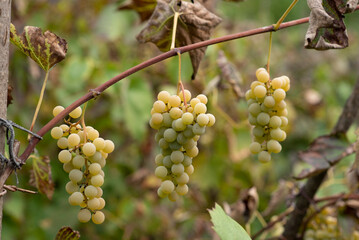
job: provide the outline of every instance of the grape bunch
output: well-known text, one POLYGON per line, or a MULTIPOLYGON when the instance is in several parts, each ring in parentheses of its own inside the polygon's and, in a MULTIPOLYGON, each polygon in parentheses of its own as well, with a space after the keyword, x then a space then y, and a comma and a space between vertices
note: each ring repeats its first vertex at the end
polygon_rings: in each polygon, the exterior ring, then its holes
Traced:
POLYGON ((287 76, 283 76, 272 79, 270 79, 269 73, 263 68, 259 68, 256 72, 257 81, 252 82, 251 89, 247 91, 245 95, 248 105, 249 116, 248 119, 250 124, 254 126, 252 130, 253 140, 249 148, 252 154, 258 154, 259 161, 263 162, 267 162, 271 160, 271 153, 279 153, 282 149, 280 142, 286 140, 286 133, 283 129, 288 124, 286 104, 285 100, 286 93, 290 88, 290 81, 287 76))
POLYGON ((207 109, 206 105, 208 100, 205 95, 200 94, 196 97, 191 99, 191 94, 189 90, 184 90, 177 95, 172 95, 166 91, 161 91, 157 97, 158 100, 154 102, 151 112, 150 126, 158 131, 154 137, 161 149, 161 153, 155 157, 155 162, 157 166, 155 170, 155 175, 163 181, 157 192, 160 198, 168 197, 172 201, 176 201, 179 195, 185 195, 188 191, 188 186, 189 176, 195 171, 192 162, 193 158, 197 156, 199 152, 197 142, 202 134, 204 134, 207 126, 213 126, 215 119, 214 115, 207 113, 207 109))
MULTIPOLYGON (((107 155, 114 150, 114 143, 110 140, 106 140, 100 137, 98 131, 92 127, 88 126, 84 127, 80 125, 80 121, 73 123, 69 120, 79 118, 82 114, 82 110, 80 106, 69 114, 70 118, 65 120, 65 124, 55 127, 51 131, 52 138, 57 139, 57 145, 61 150, 58 155, 58 159, 63 165, 64 171, 68 173, 70 181, 66 185, 66 190, 70 195, 68 199, 70 205, 82 207, 78 214, 78 220, 81 222, 87 222, 91 219, 96 224, 101 224, 105 219, 105 214, 101 211, 105 205, 105 201, 102 197, 103 191, 101 188, 104 182, 104 172, 102 169, 106 164, 107 155)), ((53 110, 53 115, 55 116, 65 109, 61 106, 56 106, 53 110)))

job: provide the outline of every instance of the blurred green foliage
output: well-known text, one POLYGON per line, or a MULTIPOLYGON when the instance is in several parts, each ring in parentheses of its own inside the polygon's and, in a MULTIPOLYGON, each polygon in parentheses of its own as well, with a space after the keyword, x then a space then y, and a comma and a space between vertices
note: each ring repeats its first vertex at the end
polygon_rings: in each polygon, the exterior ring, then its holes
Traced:
MULTIPOLYGON (((150 117, 151 105, 160 89, 176 89, 178 60, 173 58, 157 64, 128 77, 110 88, 95 100, 90 100, 86 116, 86 123, 99 129, 101 136, 115 141, 116 149, 109 157, 105 172, 104 197, 106 201, 105 213, 107 218, 104 224, 97 226, 91 223, 81 224, 77 222, 78 208, 70 206, 67 202, 68 195, 64 188, 68 178, 57 158, 58 149, 55 142, 47 134, 37 147, 38 154, 50 156, 56 190, 51 202, 43 195, 30 195, 18 192, 6 194, 3 224, 3 239, 26 240, 53 239, 59 229, 64 225, 80 231, 83 239, 216 239, 207 209, 214 207, 214 203, 235 203, 243 190, 255 186, 259 195, 259 212, 267 207, 271 194, 276 188, 280 179, 288 180, 305 165, 298 161, 297 153, 307 147, 318 136, 330 133, 353 86, 358 77, 359 62, 358 55, 359 43, 358 12, 346 16, 350 45, 348 49, 319 52, 302 48, 307 25, 297 26, 274 33, 271 61, 271 72, 272 76, 289 75, 292 83, 288 97, 290 120, 287 139, 283 144, 283 153, 275 155, 270 163, 263 165, 249 154, 250 135, 247 121, 246 104, 243 99, 235 101, 231 89, 220 88, 218 105, 240 125, 235 127, 230 125, 214 106, 211 93, 209 111, 216 115, 218 123, 201 138, 199 156, 194 160, 195 172, 190 181, 190 193, 177 203, 158 199, 156 192, 159 183, 154 176, 154 157, 158 150, 154 142, 154 133, 147 124, 150 117), (319 97, 319 102, 312 103, 313 94, 319 97)), ((91 89, 129 68, 160 53, 152 44, 139 45, 135 38, 142 26, 135 12, 128 11, 116 12, 118 3, 110 0, 94 1, 38 0, 33 1, 13 1, 12 21, 20 32, 24 25, 31 25, 50 30, 68 41, 69 48, 67 58, 51 70, 44 103, 34 130, 39 129, 52 118, 52 108, 57 105, 67 106, 91 89)), ((216 61, 221 49, 229 60, 233 63, 243 79, 242 90, 246 90, 255 76, 255 70, 265 65, 268 51, 268 34, 263 34, 209 47, 195 81, 189 82, 192 71, 187 53, 183 58, 182 73, 185 86, 195 94, 200 93, 212 79, 221 73, 216 61)), ((8 107, 8 117, 15 122, 29 127, 45 73, 12 46, 10 67, 11 71, 10 82, 13 88, 14 103, 8 107)), ((266 1, 252 0, 239 3, 218 1, 216 11, 224 20, 214 32, 215 37, 275 23, 288 6, 281 1, 266 1)), ((333 170, 332 180, 339 184, 325 184, 319 195, 324 196, 348 190, 345 184, 345 172, 353 161, 353 157, 349 157, 333 170)), ((305 1, 300 1, 286 20, 306 17, 309 13, 305 1)), ((20 187, 31 188, 28 183, 31 164, 30 160, 18 173, 20 187)), ((17 131, 17 137, 22 143, 22 150, 26 144, 26 134, 17 131)), ((252 234, 262 227, 256 219, 252 225, 252 234)), ((272 213, 277 215, 286 208, 284 203, 272 213)), ((354 129, 348 135, 350 142, 355 140, 354 129)), ((16 179, 13 175, 7 183, 16 185, 16 179)))

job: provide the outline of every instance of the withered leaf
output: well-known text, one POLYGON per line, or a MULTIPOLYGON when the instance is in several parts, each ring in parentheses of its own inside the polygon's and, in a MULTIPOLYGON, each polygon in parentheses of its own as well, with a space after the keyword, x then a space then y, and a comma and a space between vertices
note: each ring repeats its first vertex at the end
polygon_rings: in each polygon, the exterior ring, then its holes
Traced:
POLYGON ((349 0, 347 6, 347 0, 307 0, 307 4, 311 10, 309 22, 309 26, 307 32, 305 36, 305 48, 313 48, 318 50, 337 49, 346 48, 348 45, 348 38, 345 25, 343 19, 344 18, 343 14, 348 11, 351 11, 354 4, 349 0))
POLYGON ((10 85, 8 85, 7 101, 7 106, 9 106, 12 102, 13 99, 12 94, 13 87, 10 85))
POLYGON ((16 46, 25 54, 34 60, 40 67, 46 71, 48 71, 56 64, 62 61, 66 57, 67 49, 67 44, 66 40, 59 37, 55 34, 49 31, 42 33, 41 28, 30 26, 26 26, 22 34, 18 35, 16 31, 15 26, 11 23, 10 32, 10 39, 12 43, 16 46))
POLYGON ((32 168, 30 177, 29 184, 35 187, 39 190, 40 193, 44 194, 48 197, 47 198, 51 200, 54 192, 54 183, 52 179, 50 160, 48 156, 39 156, 33 155, 31 156, 33 169, 32 168))
POLYGON ((74 230, 70 227, 62 227, 58 232, 56 235, 56 236, 55 240, 78 240, 80 237, 80 233, 78 231, 74 230))
POLYGON ((120 5, 118 8, 118 10, 132 10, 136 11, 139 15, 141 20, 141 22, 143 22, 149 19, 151 16, 157 4, 157 1, 155 0, 128 0, 120 5))
POLYGON ((310 177, 316 175, 325 170, 329 168, 337 163, 344 157, 353 153, 354 149, 352 145, 349 145, 347 141, 343 139, 333 136, 326 135, 319 137, 312 142, 308 150, 299 153, 299 158, 312 166, 312 168, 303 170, 299 175, 293 178, 302 179, 310 177))
MULTIPOLYGON (((181 13, 176 34, 176 41, 175 46, 178 47, 202 41, 209 39, 213 29, 221 22, 221 19, 213 13, 208 10, 199 2, 197 1, 194 3, 182 1, 180 6, 177 5, 177 0, 158 0, 157 5, 151 17, 144 28, 137 37, 138 41, 142 43, 149 42, 153 43, 162 51, 168 51, 170 47, 172 34, 174 10, 181 13)), ((206 47, 194 50, 189 52, 193 69, 192 80, 196 75, 200 62, 204 55, 206 47)))

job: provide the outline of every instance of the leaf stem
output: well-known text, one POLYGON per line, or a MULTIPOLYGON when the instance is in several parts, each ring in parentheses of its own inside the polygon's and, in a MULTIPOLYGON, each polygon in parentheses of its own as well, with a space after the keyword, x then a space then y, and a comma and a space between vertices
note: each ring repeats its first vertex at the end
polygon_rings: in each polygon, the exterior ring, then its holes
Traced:
POLYGON ((275 32, 279 27, 282 22, 283 22, 286 17, 290 12, 298 1, 299 0, 293 0, 293 2, 291 4, 281 17, 274 26, 273 30, 274 29, 275 32))
MULTIPOLYGON (((36 118, 37 120, 38 113, 40 109, 43 99, 44 94, 46 87, 47 82, 49 74, 49 71, 46 71, 45 77, 44 80, 40 94, 40 96, 37 105, 32 121, 30 128, 30 131, 32 131, 35 124, 36 118)), ((31 135, 29 133, 28 138, 29 139, 31 135)))
POLYGON ((180 15, 180 13, 176 11, 174 13, 174 20, 173 24, 172 39, 170 49, 171 50, 175 48, 176 33, 177 29, 178 19, 180 15))

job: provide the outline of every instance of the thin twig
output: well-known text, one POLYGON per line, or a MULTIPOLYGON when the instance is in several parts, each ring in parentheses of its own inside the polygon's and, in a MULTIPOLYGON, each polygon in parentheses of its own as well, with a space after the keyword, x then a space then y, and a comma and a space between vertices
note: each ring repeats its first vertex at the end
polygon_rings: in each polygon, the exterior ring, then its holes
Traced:
POLYGON ((3 186, 4 188, 5 189, 12 192, 18 191, 31 194, 37 194, 37 192, 31 190, 20 188, 14 185, 5 185, 3 186))

